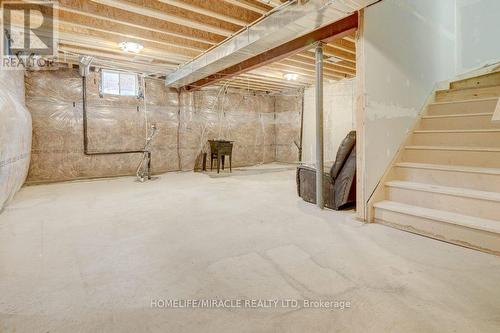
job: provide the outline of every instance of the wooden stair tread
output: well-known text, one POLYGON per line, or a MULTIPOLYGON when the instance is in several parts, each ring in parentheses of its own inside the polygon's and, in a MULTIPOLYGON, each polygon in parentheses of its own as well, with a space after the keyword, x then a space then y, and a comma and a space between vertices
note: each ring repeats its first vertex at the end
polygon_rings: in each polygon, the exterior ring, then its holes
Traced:
POLYGON ((422 119, 434 119, 463 117, 472 117, 489 116, 493 117, 494 113, 492 112, 483 113, 485 112, 481 113, 474 113, 454 114, 434 115, 428 115, 422 116, 422 119))
POLYGON ((435 164, 419 163, 405 162, 395 163, 396 167, 408 168, 421 169, 431 170, 450 171, 468 173, 472 173, 492 175, 500 175, 500 168, 491 168, 477 167, 465 166, 453 165, 435 164))
POLYGON ((500 132, 500 128, 495 128, 491 129, 453 129, 447 130, 449 129, 433 130, 416 130, 413 132, 419 134, 430 133, 495 133, 500 132))
MULTIPOLYGON (((480 91, 486 88, 491 88, 500 87, 498 84, 488 84, 490 85, 486 85, 467 87, 454 88, 450 87, 449 89, 442 89, 435 91, 438 93, 460 92, 465 91, 472 91, 476 90, 480 91)), ((452 82, 451 81, 450 86, 452 82)))
POLYGON ((454 225, 458 225, 472 229, 480 230, 500 234, 500 221, 485 219, 451 212, 415 206, 387 200, 374 204, 374 208, 387 210, 408 215, 434 220, 454 225))
POLYGON ((404 147, 406 148, 404 149, 419 150, 439 150, 460 151, 467 151, 488 152, 500 152, 500 148, 492 147, 478 147, 456 146, 421 146, 409 145, 404 147))
POLYGON ((491 192, 471 189, 459 187, 453 187, 438 185, 405 181, 398 181, 396 180, 385 183, 386 186, 391 187, 425 192, 441 194, 459 197, 464 197, 469 198, 489 201, 500 202, 500 192, 491 192))
POLYGON ((485 98, 469 99, 468 99, 452 101, 447 101, 435 102, 428 104, 431 105, 445 105, 449 104, 466 103, 475 103, 489 101, 498 100, 500 97, 489 97, 485 98))

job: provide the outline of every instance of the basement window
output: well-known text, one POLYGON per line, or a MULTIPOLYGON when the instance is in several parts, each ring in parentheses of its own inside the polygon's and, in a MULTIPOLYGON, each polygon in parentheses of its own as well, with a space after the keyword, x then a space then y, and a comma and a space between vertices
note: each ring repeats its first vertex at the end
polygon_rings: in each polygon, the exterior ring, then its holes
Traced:
POLYGON ((125 96, 138 96, 138 90, 137 75, 133 74, 117 72, 114 71, 102 70, 101 75, 101 90, 102 94, 107 94, 125 96))

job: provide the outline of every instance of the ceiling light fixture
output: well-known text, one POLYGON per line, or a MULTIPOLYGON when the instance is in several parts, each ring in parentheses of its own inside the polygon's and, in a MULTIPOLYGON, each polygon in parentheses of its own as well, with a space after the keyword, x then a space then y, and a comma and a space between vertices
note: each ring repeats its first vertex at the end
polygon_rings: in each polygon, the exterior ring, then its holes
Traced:
POLYGON ((332 56, 327 59, 325 60, 332 63, 337 63, 342 61, 344 60, 340 58, 335 56, 332 56))
POLYGON ((298 78, 298 74, 294 73, 285 73, 283 76, 286 80, 291 81, 296 81, 298 78))
POLYGON ((118 44, 120 45, 119 46, 123 51, 128 52, 138 53, 143 49, 143 45, 133 42, 122 42, 118 44))

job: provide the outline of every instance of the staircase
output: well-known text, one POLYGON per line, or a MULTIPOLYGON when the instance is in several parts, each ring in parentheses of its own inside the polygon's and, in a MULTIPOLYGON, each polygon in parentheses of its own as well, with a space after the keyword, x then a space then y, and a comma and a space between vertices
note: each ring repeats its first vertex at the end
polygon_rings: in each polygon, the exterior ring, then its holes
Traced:
POLYGON ((373 215, 375 222, 382 223, 396 228, 483 251, 500 255, 500 121, 492 121, 500 115, 500 72, 450 83, 450 89, 436 92, 435 101, 430 104, 383 181, 383 188, 375 201, 373 215))

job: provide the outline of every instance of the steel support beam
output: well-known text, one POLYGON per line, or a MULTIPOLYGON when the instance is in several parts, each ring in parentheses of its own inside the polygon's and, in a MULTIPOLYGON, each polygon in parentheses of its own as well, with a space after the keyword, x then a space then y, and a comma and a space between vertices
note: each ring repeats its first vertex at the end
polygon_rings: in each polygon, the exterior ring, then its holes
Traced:
POLYGON ((316 201, 317 205, 320 209, 324 209, 323 186, 324 160, 323 141, 323 45, 321 42, 317 44, 315 52, 316 56, 316 71, 315 94, 316 122, 316 201))

